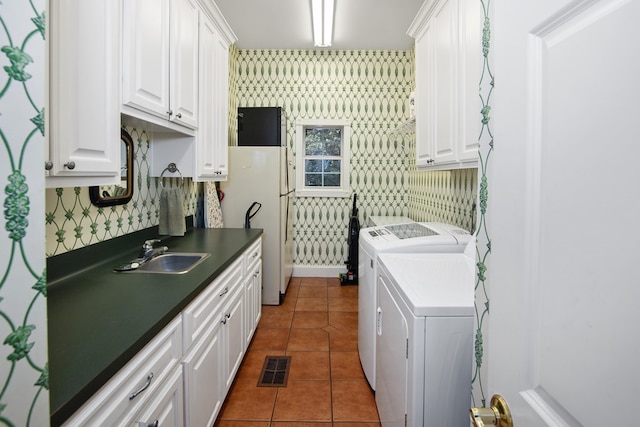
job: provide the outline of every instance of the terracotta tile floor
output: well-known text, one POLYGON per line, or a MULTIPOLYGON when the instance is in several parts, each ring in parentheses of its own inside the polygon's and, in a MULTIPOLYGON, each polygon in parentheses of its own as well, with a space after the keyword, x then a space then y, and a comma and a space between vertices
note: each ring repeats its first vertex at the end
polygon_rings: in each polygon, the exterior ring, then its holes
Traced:
POLYGON ((337 278, 292 278, 284 302, 279 306, 263 306, 262 317, 235 381, 217 420, 216 427, 380 427, 374 396, 364 376, 357 352, 357 286, 341 286, 337 278), (292 357, 287 387, 258 387, 257 383, 266 355, 272 356, 287 355, 292 357))

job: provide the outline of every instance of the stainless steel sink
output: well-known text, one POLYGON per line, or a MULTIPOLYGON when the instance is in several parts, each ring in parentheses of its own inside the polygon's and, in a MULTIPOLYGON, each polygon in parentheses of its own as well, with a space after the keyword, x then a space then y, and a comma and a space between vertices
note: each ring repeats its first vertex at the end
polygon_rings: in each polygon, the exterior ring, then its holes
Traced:
POLYGON ((167 253, 159 255, 141 265, 131 272, 150 273, 177 274, 182 274, 186 273, 192 269, 205 259, 211 255, 208 253, 187 253, 178 252, 174 253, 167 253))

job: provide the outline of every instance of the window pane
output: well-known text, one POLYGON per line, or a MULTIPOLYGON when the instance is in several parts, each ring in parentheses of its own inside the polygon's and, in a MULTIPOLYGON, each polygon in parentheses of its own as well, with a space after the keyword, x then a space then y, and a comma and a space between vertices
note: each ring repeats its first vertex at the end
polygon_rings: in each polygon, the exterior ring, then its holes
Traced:
POLYGON ((307 173, 306 175, 305 173, 305 186, 312 187, 318 187, 322 186, 322 175, 320 174, 307 173))
POLYGON ((305 172, 322 172, 322 160, 315 160, 311 159, 313 160, 305 160, 305 172))
POLYGON ((324 177, 324 186, 327 187, 340 187, 340 174, 335 174, 331 173, 333 174, 325 174, 324 177))
POLYGON ((339 173, 340 171, 340 167, 341 161, 339 160, 324 160, 323 163, 323 172, 330 172, 339 173))
POLYGON ((324 155, 337 156, 341 155, 342 128, 305 128, 305 137, 304 141, 305 147, 305 155, 324 156, 324 155))
POLYGON ((341 154, 341 142, 342 141, 339 140, 335 141, 326 141, 325 145, 325 149, 326 155, 331 156, 340 156, 341 154))

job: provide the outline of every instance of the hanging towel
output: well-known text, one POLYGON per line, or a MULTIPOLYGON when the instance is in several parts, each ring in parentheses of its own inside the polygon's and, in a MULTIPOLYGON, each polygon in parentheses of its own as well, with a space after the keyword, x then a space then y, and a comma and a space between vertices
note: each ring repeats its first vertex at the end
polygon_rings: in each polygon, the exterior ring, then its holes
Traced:
POLYGON ((172 188, 167 188, 163 187, 160 194, 159 219, 159 235, 183 236, 186 230, 185 216, 183 210, 183 203, 184 197, 182 189, 178 187, 172 188))
POLYGON ((206 189, 205 194, 205 228, 223 228, 223 221, 221 208, 217 188, 214 182, 206 182, 205 185, 206 189))

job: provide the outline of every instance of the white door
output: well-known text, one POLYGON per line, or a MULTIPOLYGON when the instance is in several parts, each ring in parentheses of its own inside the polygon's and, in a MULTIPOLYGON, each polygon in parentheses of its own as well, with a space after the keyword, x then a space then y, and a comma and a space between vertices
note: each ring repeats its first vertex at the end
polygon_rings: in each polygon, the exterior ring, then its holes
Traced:
POLYGON ((489 167, 489 207, 487 211, 492 253, 489 263, 490 305, 491 315, 488 343, 489 394, 502 393, 510 406, 516 427, 543 426, 638 426, 637 406, 640 399, 640 324, 637 313, 640 300, 640 223, 640 139, 637 127, 640 116, 640 36, 637 30, 640 17, 640 0, 520 0, 498 0, 493 2, 492 25, 493 72, 496 77, 491 124, 495 141, 489 167))

